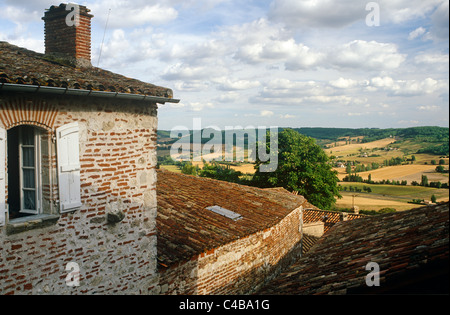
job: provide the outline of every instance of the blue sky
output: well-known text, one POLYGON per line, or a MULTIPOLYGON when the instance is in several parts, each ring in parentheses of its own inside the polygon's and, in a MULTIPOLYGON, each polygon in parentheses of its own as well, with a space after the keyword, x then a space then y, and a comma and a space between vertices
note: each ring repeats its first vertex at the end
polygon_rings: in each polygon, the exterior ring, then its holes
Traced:
MULTIPOLYGON (((175 98, 181 99, 181 103, 159 106, 159 129, 170 129, 176 126, 192 127, 193 118, 202 118, 202 127, 248 126, 384 128, 433 125, 449 127, 449 0, 394 0, 372 1, 379 9, 379 26, 368 26, 365 18, 377 12, 365 6, 371 1, 351 0, 243 0, 169 0, 165 1, 143 0, 79 0, 79 4, 86 5, 94 16, 92 27, 92 64, 114 72, 173 89, 175 98), (109 11, 110 15, 100 61, 99 54, 109 11)), ((44 52, 44 25, 41 19, 45 9, 58 2, 47 0, 0 0, 0 40, 40 52, 44 52)))

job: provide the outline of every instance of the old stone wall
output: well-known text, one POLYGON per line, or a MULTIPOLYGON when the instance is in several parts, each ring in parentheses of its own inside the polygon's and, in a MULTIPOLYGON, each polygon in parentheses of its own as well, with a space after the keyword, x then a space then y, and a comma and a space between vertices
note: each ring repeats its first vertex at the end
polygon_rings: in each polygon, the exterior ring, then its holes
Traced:
POLYGON ((302 206, 294 210, 276 225, 263 231, 258 232, 225 245, 203 253, 185 262, 161 271, 160 294, 197 294, 201 295, 212 294, 249 294, 254 292, 267 281, 275 276, 286 266, 293 262, 300 254, 300 242, 301 236, 300 227, 302 206))
POLYGON ((52 215, 39 223, 39 216, 34 222, 29 219, 21 223, 8 223, 0 229, 0 294, 142 294, 153 293, 158 283, 156 263, 156 150, 157 106, 151 103, 89 97, 72 97, 33 95, 15 95, 4 93, 0 95, 0 127, 8 130, 18 125, 27 124, 41 127, 52 133, 60 126, 77 121, 79 125, 79 141, 82 208, 71 213, 59 214, 56 169, 56 155, 54 141, 50 142, 51 150, 50 162, 52 185, 47 185, 48 195, 52 197, 52 215), (66 280, 75 269, 65 269, 71 261, 79 266, 80 286, 69 287, 66 280), (116 222, 106 220, 109 213, 123 215, 116 222))

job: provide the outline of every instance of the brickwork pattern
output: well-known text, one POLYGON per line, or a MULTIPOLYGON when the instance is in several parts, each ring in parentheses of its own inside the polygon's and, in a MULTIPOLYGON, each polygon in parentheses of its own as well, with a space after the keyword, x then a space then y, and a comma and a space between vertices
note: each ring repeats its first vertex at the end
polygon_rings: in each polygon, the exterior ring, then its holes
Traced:
MULTIPOLYGON (((3 93, 0 97, 0 127, 8 129, 23 123, 49 128, 54 131, 58 127, 77 120, 80 128, 81 195, 83 206, 75 212, 60 215, 53 225, 14 234, 7 234, 7 227, 0 227, 0 294, 107 294, 132 293, 140 294, 153 293, 157 286, 158 278, 156 270, 156 133, 157 121, 155 104, 126 101, 111 101, 95 98, 50 97, 43 99, 36 96, 16 96, 3 93), (68 262, 77 262, 80 267, 80 287, 68 287, 65 282, 68 273, 65 269, 68 262), (120 211, 126 216, 120 223, 108 224, 106 214, 120 211)), ((52 190, 54 204, 58 204, 56 187, 45 187, 52 190)), ((56 159, 53 155, 50 159, 55 177, 56 159)))
POLYGON ((302 207, 294 210, 273 227, 255 233, 225 245, 198 255, 189 260, 161 270, 160 289, 162 294, 197 294, 201 295, 212 294, 249 294, 254 292, 267 281, 275 276, 285 267, 297 259, 299 254, 299 242, 301 238, 300 227, 300 214, 302 207))
POLYGON ((70 14, 72 14, 70 10, 66 10, 66 7, 63 3, 60 7, 52 6, 45 14, 43 18, 45 22, 45 45, 46 49, 45 53, 77 60, 81 59, 90 62, 91 60, 91 20, 92 16, 87 8, 83 6, 79 6, 79 21, 78 26, 71 26, 66 24, 66 17, 70 14))

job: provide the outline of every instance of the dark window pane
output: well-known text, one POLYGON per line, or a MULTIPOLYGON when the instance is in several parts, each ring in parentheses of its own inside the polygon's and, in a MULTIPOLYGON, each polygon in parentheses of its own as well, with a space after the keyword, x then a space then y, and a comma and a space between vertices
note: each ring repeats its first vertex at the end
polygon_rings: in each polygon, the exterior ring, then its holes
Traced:
POLYGON ((23 154, 22 156, 23 162, 23 166, 29 167, 33 167, 35 166, 34 159, 34 148, 24 147, 22 149, 23 154))
POLYGON ((35 191, 29 191, 25 190, 23 191, 24 195, 24 208, 28 210, 35 210, 36 208, 35 191))
POLYGON ((23 169, 23 188, 35 188, 35 173, 34 169, 23 169))

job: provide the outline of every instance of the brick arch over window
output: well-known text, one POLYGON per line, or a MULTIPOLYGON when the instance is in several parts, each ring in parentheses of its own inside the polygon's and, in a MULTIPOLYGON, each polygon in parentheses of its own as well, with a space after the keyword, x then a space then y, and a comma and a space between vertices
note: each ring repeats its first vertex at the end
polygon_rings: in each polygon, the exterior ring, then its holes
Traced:
POLYGON ((31 125, 45 129, 49 131, 53 130, 56 117, 58 112, 55 106, 41 100, 37 101, 33 101, 22 98, 17 98, 13 100, 8 100, 0 102, 0 120, 7 130, 20 125, 31 125))

